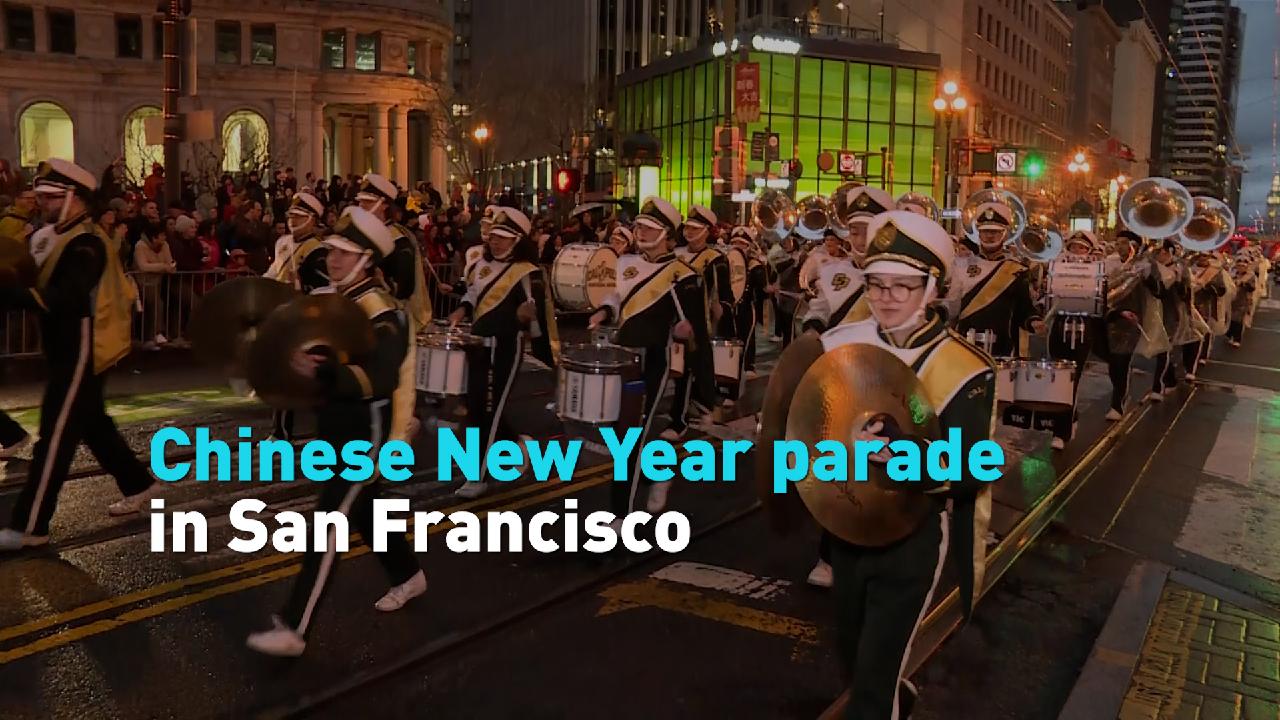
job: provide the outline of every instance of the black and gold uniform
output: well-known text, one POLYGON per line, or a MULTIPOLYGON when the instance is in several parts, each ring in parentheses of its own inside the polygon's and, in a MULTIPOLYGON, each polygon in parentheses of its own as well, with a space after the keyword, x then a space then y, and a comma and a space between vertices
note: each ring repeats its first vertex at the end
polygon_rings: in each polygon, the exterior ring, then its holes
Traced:
POLYGON ((803 293, 799 281, 800 275, 799 254, 796 239, 789 235, 780 240, 778 244, 769 249, 767 256, 770 294, 774 310, 774 325, 773 332, 779 339, 780 347, 784 349, 793 339, 795 332, 795 315, 799 308, 803 293))
POLYGON ((405 360, 401 370, 402 379, 394 401, 391 439, 409 440, 410 421, 416 409, 416 386, 414 380, 416 357, 416 335, 430 324, 433 314, 430 297, 431 293, 418 245, 412 234, 403 226, 388 219, 388 212, 400 193, 396 186, 383 176, 371 173, 365 175, 356 198, 362 207, 381 219, 391 234, 395 248, 379 261, 378 268, 389 291, 404 307, 412 324, 409 335, 405 360))
MULTIPOLYGON (((959 483, 923 485, 931 510, 901 539, 884 546, 857 545, 837 537, 830 539, 839 648, 851 677, 850 700, 845 717, 872 720, 908 716, 915 691, 902 676, 911 644, 936 592, 945 557, 952 555, 958 572, 965 611, 970 611, 980 586, 985 557, 984 539, 991 508, 991 492, 962 469, 959 483)), ((948 234, 929 218, 906 211, 892 211, 879 216, 868 228, 873 237, 865 268, 869 283, 893 276, 916 276, 926 280, 920 302, 911 319, 886 330, 874 315, 868 320, 843 324, 819 336, 808 334, 798 339, 780 359, 767 393, 758 447, 768 448, 785 432, 789 403, 806 368, 825 354, 851 344, 870 345, 893 354, 916 373, 942 429, 958 428, 966 454, 973 443, 990 438, 993 420, 994 370, 991 358, 946 327, 945 318, 929 305, 950 269, 954 252, 948 234)), ((849 430, 856 435, 891 434, 870 424, 849 430)), ((775 511, 785 505, 787 499, 765 490, 765 499, 775 511)), ((773 461, 768 451, 759 454, 757 468, 767 468, 773 461)))
MULTIPOLYGON (((997 244, 980 246, 980 251, 958 270, 957 276, 951 280, 951 291, 957 311, 955 325, 962 335, 970 331, 994 333, 992 354, 998 358, 1018 355, 1020 331, 1035 332, 1033 325, 1042 319, 1035 306, 1032 284, 1027 266, 1010 256, 1000 240, 997 244)), ((1007 207, 988 207, 979 218, 979 230, 1007 233, 1011 226, 1007 207)))
MULTIPOLYGON (((308 193, 300 192, 294 195, 286 215, 286 219, 291 232, 281 237, 276 243, 274 260, 263 276, 292 286, 304 293, 308 294, 329 284, 325 259, 328 250, 321 242, 323 231, 320 223, 325 208, 318 198, 308 193)), ((274 410, 273 415, 273 426, 272 437, 287 440, 293 437, 294 416, 291 410, 274 410)))
POLYGON ((71 162, 53 159, 41 165, 33 185, 45 214, 57 219, 32 235, 30 248, 38 269, 36 287, 0 286, 0 309, 21 309, 39 315, 48 379, 41 406, 39 436, 25 484, 15 502, 7 528, 0 531, 0 551, 48 543, 50 522, 77 447, 83 440, 106 473, 113 475, 124 498, 107 508, 111 514, 119 515, 137 512, 158 486, 119 432, 104 406, 105 373, 129 352, 131 311, 137 293, 122 271, 116 241, 106 236, 91 220, 84 206, 97 188, 94 176, 71 162))
MULTIPOLYGON (((481 455, 497 440, 516 440, 519 436, 510 427, 505 416, 507 402, 522 362, 526 346, 526 333, 533 335, 534 345, 546 348, 555 342, 555 314, 547 311, 550 300, 540 268, 533 263, 534 251, 529 235, 532 222, 518 210, 503 207, 496 213, 484 257, 475 263, 474 278, 452 319, 457 321, 469 316, 471 320, 471 334, 485 339, 487 345, 468 351, 468 384, 466 402, 468 422, 480 429, 481 455), (494 247, 510 248, 497 254, 494 247)), ((476 498, 489 489, 487 464, 479 478, 470 479, 457 490, 459 497, 476 498)), ((545 350, 537 354, 546 357, 551 353, 545 350)))
MULTIPOLYGON (((400 382, 400 369, 408 342, 410 324, 405 312, 372 272, 377 262, 393 249, 390 235, 379 219, 357 207, 348 208, 323 241, 329 247, 367 255, 369 260, 321 292, 338 292, 355 302, 371 321, 374 335, 373 350, 357 363, 344 363, 331 354, 300 353, 313 367, 322 398, 317 409, 317 438, 338 449, 355 440, 372 443, 371 457, 388 439, 392 414, 392 398, 400 382)), ((283 609, 270 630, 250 635, 247 644, 251 649, 275 656, 298 656, 305 650, 306 640, 338 564, 335 531, 331 525, 325 548, 308 551, 283 609)), ((388 533, 386 551, 374 553, 386 573, 391 589, 374 604, 379 611, 392 612, 426 591, 426 579, 404 533, 388 533)), ((375 537, 373 503, 379 494, 379 477, 360 483, 336 481, 321 483, 317 512, 339 512, 350 518, 365 539, 375 537)))
MULTIPOLYGON (((704 206, 693 205, 679 231, 686 243, 676 249, 677 258, 690 267, 701 281, 707 313, 700 317, 711 338, 734 338, 736 333, 731 271, 728 259, 713 243, 717 219, 713 212, 704 206), (697 239, 688 239, 695 234, 697 239)), ((700 346, 686 348, 686 371, 676 380, 668 427, 663 432, 663 437, 672 440, 682 437, 688 428, 690 404, 694 400, 694 407, 710 411, 718 401, 711 344, 707 343, 700 346)))
POLYGON ((748 378, 748 373, 755 373, 756 347, 756 328, 761 319, 758 313, 763 304, 769 282, 769 266, 756 248, 754 234, 750 228, 738 225, 730 233, 730 248, 727 252, 740 254, 745 272, 741 297, 737 298, 735 306, 735 321, 736 337, 743 345, 739 388, 729 396, 737 399, 741 394, 741 386, 748 378))
MULTIPOLYGON (((1077 395, 1088 358, 1095 346, 1101 344, 1100 336, 1106 331, 1102 317, 1087 317, 1066 315, 1054 312, 1050 320, 1047 344, 1049 356, 1054 359, 1073 362, 1075 369, 1073 400, 1077 395)), ((1092 255, 1100 248, 1096 237, 1089 231, 1076 231, 1065 240, 1063 253, 1049 268, 1050 273, 1061 267, 1060 263, 1093 263, 1092 255)), ((1062 449, 1073 436, 1076 416, 1073 406, 1073 413, 1067 418, 1065 411, 1053 425, 1052 432, 1054 436, 1053 449, 1062 449)))
MULTIPOLYGON (((638 253, 620 256, 617 267, 617 289, 593 318, 593 323, 612 322, 617 325, 616 344, 640 351, 645 391, 641 436, 637 448, 651 440, 656 409, 666 389, 671 348, 676 329, 687 320, 689 350, 707 347, 710 339, 706 325, 695 320, 706 316, 705 297, 694 271, 666 249, 666 237, 678 229, 680 216, 673 206, 659 198, 648 198, 643 206, 634 228, 638 253)), ((638 465, 639 452, 634 452, 628 459, 628 481, 611 483, 611 509, 619 517, 634 510, 641 478, 638 465)), ((648 506, 653 512, 664 506, 670 482, 651 485, 648 506)), ((686 358, 708 356, 686 353, 686 358)))

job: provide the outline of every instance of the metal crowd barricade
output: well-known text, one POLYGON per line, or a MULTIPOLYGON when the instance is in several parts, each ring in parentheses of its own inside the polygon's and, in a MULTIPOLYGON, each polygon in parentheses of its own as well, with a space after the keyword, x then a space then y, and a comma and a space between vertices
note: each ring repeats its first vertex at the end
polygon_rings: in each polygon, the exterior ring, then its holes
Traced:
MULTIPOLYGON (((199 299, 217 284, 246 273, 228 272, 222 268, 211 270, 158 273, 131 272, 127 274, 137 287, 139 299, 133 319, 132 336, 136 346, 185 348, 188 342, 190 316, 199 299), (157 335, 165 342, 157 342, 157 335)), ((39 356, 42 351, 38 317, 33 313, 19 311, 0 312, 0 358, 22 358, 39 356)), ((431 299, 435 317, 445 317, 457 307, 460 296, 444 292, 440 285, 453 283, 460 275, 460 269, 455 262, 431 264, 426 270, 434 275, 437 282, 428 284, 432 287, 431 299)))

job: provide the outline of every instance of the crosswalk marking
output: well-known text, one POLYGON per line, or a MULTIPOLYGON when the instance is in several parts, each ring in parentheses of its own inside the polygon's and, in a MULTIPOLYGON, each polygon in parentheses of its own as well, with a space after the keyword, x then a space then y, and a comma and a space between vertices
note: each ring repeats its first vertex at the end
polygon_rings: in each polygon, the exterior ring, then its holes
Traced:
POLYGON ((761 578, 742 571, 707 564, 692 562, 678 562, 667 566, 651 574, 650 577, 669 582, 683 584, 710 590, 716 590, 754 599, 767 600, 780 596, 792 585, 789 581, 771 578, 761 578))

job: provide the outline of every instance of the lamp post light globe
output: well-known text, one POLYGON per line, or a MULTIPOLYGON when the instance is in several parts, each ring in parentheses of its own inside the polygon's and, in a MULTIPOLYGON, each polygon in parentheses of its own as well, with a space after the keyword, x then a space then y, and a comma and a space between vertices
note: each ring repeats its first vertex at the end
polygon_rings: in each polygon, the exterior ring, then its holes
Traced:
POLYGON ((951 102, 951 109, 957 112, 964 111, 967 107, 967 100, 962 96, 957 96, 951 102))
POLYGON ((950 96, 955 95, 958 91, 958 86, 956 82, 952 80, 944 82, 943 91, 946 95, 950 96))
POLYGON ((936 112, 944 112, 948 109, 948 104, 946 100, 938 96, 933 102, 933 106, 936 112))
POLYGON ((479 142, 484 142, 490 137, 490 129, 485 125, 480 125, 473 130, 473 137, 479 142))

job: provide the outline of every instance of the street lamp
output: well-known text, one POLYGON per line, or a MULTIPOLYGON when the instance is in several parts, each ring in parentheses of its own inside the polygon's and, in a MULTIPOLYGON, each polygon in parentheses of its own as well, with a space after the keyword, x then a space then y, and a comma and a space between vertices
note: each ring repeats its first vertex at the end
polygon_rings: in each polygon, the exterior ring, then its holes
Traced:
MULTIPOLYGON (((491 135, 490 129, 485 124, 481 124, 474 128, 472 135, 477 144, 477 179, 484 171, 484 145, 491 135)), ((488 183, 486 181, 484 185, 487 195, 487 189, 488 183)))
POLYGON ((953 180, 951 176, 952 170, 952 133, 954 124, 958 116, 966 110, 968 105, 967 100, 960 92, 959 85, 953 80, 946 80, 941 87, 941 94, 934 98, 933 105, 935 111, 943 116, 945 133, 944 176, 943 208, 948 208, 952 207, 953 180))

